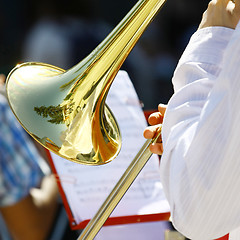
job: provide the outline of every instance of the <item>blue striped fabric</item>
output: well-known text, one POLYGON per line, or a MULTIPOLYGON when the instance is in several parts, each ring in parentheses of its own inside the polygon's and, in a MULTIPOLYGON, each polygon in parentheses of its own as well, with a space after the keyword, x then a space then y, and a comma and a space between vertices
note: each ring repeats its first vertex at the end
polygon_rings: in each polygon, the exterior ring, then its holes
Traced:
POLYGON ((5 97, 0 94, 0 206, 5 206, 10 205, 15 203, 24 197, 28 194, 30 188, 38 186, 44 174, 40 167, 40 162, 44 161, 38 153, 32 141, 25 131, 18 122, 10 109, 5 97))

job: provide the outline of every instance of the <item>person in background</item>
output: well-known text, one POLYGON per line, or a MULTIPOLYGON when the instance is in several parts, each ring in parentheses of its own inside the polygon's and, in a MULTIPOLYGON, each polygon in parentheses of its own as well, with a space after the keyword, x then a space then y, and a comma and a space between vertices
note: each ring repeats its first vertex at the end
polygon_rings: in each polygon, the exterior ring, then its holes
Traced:
POLYGON ((149 119, 149 123, 153 125, 145 129, 144 134, 145 138, 152 138, 162 121, 162 144, 160 140, 150 148, 153 153, 162 154, 160 169, 161 173, 161 180, 163 184, 165 193, 170 204, 172 221, 177 230, 190 239, 199 240, 205 240, 216 239, 229 233, 229 239, 234 240, 240 239, 240 162, 239 154, 240 144, 239 138, 240 130, 239 126, 240 119, 239 108, 240 96, 239 92, 240 86, 240 70, 239 66, 240 58, 240 1, 218 0, 211 0, 204 14, 198 30, 193 35, 178 64, 173 77, 174 93, 167 106, 159 105, 159 112, 152 114, 149 119))
POLYGON ((0 76, 0 139, 0 212, 13 240, 32 240, 63 239, 64 235, 67 231, 67 220, 66 216, 60 217, 61 209, 61 205, 59 201, 59 195, 55 177, 51 172, 49 167, 46 161, 38 150, 39 146, 37 147, 18 122, 14 116, 8 104, 5 94, 4 82, 6 77, 2 73, 0 76), (66 219, 61 225, 61 232, 53 233, 59 224, 59 219, 66 219))

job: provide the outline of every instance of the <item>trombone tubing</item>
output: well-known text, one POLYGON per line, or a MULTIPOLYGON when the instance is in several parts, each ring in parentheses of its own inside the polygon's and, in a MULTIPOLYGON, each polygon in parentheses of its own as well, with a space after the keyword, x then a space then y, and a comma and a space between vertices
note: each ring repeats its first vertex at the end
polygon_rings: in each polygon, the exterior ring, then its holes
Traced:
POLYGON ((143 168, 152 154, 149 148, 151 144, 156 142, 161 133, 161 127, 160 127, 156 136, 152 139, 147 140, 139 151, 122 176, 104 202, 95 215, 86 226, 77 240, 92 240, 96 235, 99 231, 105 222, 122 198, 143 168))

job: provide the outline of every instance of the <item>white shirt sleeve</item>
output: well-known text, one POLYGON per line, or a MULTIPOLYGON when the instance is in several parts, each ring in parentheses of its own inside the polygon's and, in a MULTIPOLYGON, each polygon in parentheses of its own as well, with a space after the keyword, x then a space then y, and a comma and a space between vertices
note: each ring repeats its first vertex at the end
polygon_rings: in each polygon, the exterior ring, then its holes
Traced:
POLYGON ((235 30, 218 27, 212 27, 199 30, 192 37, 189 44, 180 60, 173 77, 173 81, 175 93, 170 100, 164 119, 162 135, 163 139, 164 151, 161 161, 161 180, 171 208, 172 220, 175 227, 188 238, 196 240, 208 240, 220 237, 240 226, 240 135, 240 57, 240 26, 235 30))

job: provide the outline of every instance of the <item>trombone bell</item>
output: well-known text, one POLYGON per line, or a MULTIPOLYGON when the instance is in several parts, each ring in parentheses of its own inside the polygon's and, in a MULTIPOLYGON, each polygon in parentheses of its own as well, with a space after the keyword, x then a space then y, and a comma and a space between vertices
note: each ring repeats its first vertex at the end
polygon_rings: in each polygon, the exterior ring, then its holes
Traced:
POLYGON ((121 136, 118 125, 111 111, 105 103, 108 91, 118 71, 139 38, 166 1, 167 0, 139 0, 132 9, 126 16, 100 44, 88 56, 75 66, 66 71, 54 66, 42 63, 36 63, 32 62, 19 65, 14 68, 7 77, 6 88, 9 102, 13 112, 19 121, 29 134, 45 147, 58 155, 71 161, 91 165, 99 165, 109 162, 116 157, 120 150, 121 144, 121 136))
POLYGON ((18 119, 31 136, 41 143, 44 147, 65 158, 75 162, 91 165, 98 165, 106 163, 114 159, 120 150, 121 142, 121 138, 118 125, 113 115, 110 110, 104 102, 104 92, 106 90, 99 87, 95 81, 89 81, 88 76, 79 77, 70 71, 70 73, 53 66, 41 63, 24 63, 16 67, 10 74, 8 78, 7 90, 9 102, 14 113, 18 119))

